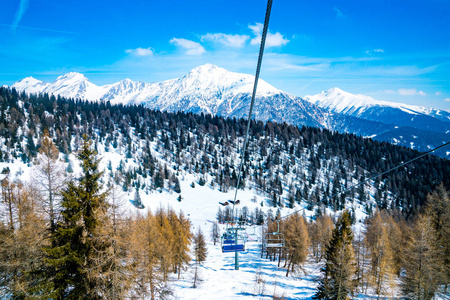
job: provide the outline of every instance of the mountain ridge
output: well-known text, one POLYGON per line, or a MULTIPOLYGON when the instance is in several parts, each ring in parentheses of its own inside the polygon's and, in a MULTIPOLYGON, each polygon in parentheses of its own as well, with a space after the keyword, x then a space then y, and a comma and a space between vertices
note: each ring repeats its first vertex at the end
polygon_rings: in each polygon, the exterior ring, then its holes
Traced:
MULTIPOLYGON (((435 109, 377 100, 365 95, 355 95, 337 88, 333 88, 313 96, 298 97, 280 90, 260 79, 258 85, 256 103, 252 117, 258 120, 284 122, 298 126, 311 126, 360 135, 424 151, 442 144, 450 139, 450 113, 435 109), (420 130, 417 135, 411 134, 411 128, 416 128, 420 130)), ((72 72, 58 77, 53 83, 47 83, 28 77, 11 85, 18 90, 35 93, 41 92, 92 101, 108 101, 112 104, 130 105, 135 104, 158 110, 173 112, 181 111, 195 113, 201 113, 233 118, 247 118, 250 105, 254 81, 253 75, 232 72, 211 64, 206 64, 193 69, 182 77, 153 83, 125 79, 116 83, 99 86, 92 83, 81 73, 72 72)), ((443 156, 448 157, 450 153, 443 156)))

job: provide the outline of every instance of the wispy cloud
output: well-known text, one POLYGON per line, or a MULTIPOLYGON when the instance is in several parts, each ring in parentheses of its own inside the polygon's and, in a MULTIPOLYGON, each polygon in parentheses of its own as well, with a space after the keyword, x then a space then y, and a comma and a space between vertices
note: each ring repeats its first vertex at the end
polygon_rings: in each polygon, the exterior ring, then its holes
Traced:
POLYGON ((16 12, 14 20, 12 24, 11 23, 11 28, 14 32, 16 29, 23 16, 27 10, 29 4, 29 0, 20 0, 20 2, 18 10, 16 12))
POLYGON ((402 96, 425 96, 426 94, 426 93, 420 90, 419 91, 414 88, 412 89, 400 89, 398 90, 398 94, 402 96))
POLYGON ((241 48, 245 46, 246 41, 250 38, 248 35, 229 34, 219 33, 208 33, 208 34, 201 36, 201 41, 209 41, 222 44, 226 46, 237 48, 241 48))
POLYGON ((186 54, 189 55, 200 55, 206 52, 206 51, 202 45, 196 42, 182 38, 172 38, 169 42, 179 47, 186 49, 186 54))
MULTIPOLYGON (((278 32, 274 34, 268 32, 266 38, 266 47, 273 47, 286 45, 289 41, 288 39, 284 38, 284 36, 278 32)), ((251 25, 247 26, 254 32, 252 33, 256 36, 249 42, 253 45, 259 45, 261 42, 263 28, 263 24, 259 23, 254 24, 256 25, 251 25)))
POLYGON ((341 10, 336 7, 334 7, 333 10, 335 14, 335 16, 337 19, 341 19, 346 17, 346 16, 341 10))
POLYGON ((442 101, 449 102, 450 102, 450 98, 446 98, 442 101))
POLYGON ((153 49, 149 47, 150 48, 144 48, 138 47, 140 48, 133 49, 129 49, 125 50, 126 53, 137 56, 150 56, 154 54, 154 50, 153 49))
POLYGON ((438 91, 436 92, 435 93, 436 96, 441 96, 442 94, 442 93, 438 91))
POLYGON ((374 53, 382 53, 386 52, 382 49, 375 49, 371 50, 366 50, 365 53, 371 55, 374 53))

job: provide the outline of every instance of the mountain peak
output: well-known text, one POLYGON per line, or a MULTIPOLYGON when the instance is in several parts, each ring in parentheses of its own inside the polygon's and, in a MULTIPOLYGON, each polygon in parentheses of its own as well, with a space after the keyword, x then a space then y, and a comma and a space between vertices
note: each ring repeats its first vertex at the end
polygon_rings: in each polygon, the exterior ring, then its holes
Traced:
POLYGON ((13 84, 12 87, 19 91, 25 91, 28 93, 39 93, 49 84, 42 81, 38 80, 31 76, 29 76, 13 84))
POLYGON ((43 82, 39 80, 38 80, 31 76, 27 77, 17 82, 20 83, 24 83, 32 85, 38 84, 43 82))
POLYGON ((334 88, 331 88, 322 92, 322 94, 329 96, 334 95, 336 96, 341 95, 349 95, 351 94, 337 87, 332 87, 334 88))
POLYGON ((56 80, 57 81, 66 81, 68 80, 76 82, 83 81, 89 81, 83 74, 76 72, 70 72, 66 74, 58 77, 56 80))
POLYGON ((206 64, 202 65, 201 65, 193 69, 192 69, 191 73, 192 71, 201 72, 208 72, 219 69, 223 70, 225 70, 213 64, 209 63, 206 64))
POLYGON ((202 65, 195 68, 190 71, 188 75, 195 76, 201 75, 205 75, 222 74, 228 73, 230 72, 225 69, 221 68, 213 64, 208 63, 203 65, 202 65))

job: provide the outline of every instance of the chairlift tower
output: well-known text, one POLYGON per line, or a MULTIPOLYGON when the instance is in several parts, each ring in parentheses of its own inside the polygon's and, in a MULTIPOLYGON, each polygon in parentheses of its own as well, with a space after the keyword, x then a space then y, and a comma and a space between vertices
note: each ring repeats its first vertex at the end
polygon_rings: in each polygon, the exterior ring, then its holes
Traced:
POLYGON ((225 253, 231 252, 235 252, 235 270, 239 270, 239 257, 238 252, 245 252, 245 245, 246 239, 244 235, 239 232, 245 230, 240 223, 238 226, 231 225, 231 227, 227 228, 225 233, 222 235, 221 242, 222 252, 225 253))

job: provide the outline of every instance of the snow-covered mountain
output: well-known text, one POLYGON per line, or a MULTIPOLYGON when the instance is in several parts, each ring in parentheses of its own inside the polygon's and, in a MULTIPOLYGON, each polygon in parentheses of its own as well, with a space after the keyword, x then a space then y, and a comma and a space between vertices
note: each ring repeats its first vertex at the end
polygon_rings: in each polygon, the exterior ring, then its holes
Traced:
MULTIPOLYGON (((33 93, 43 92, 68 97, 94 101, 98 100, 109 101, 113 104, 140 104, 153 109, 172 112, 180 111, 209 114, 226 117, 247 118, 255 76, 231 72, 211 64, 206 64, 192 70, 186 75, 180 78, 154 83, 135 82, 128 79, 113 84, 98 86, 92 83, 83 75, 79 73, 69 73, 59 77, 52 83, 45 83, 27 78, 11 85, 18 90, 33 93)), ((255 108, 254 115, 257 120, 287 122, 292 124, 324 127, 329 128, 328 115, 323 110, 299 97, 294 96, 279 90, 260 79, 258 86, 256 100, 258 104, 255 108)))
POLYGON ((44 91, 50 84, 36 79, 31 76, 29 76, 13 84, 12 87, 19 91, 25 91, 28 93, 40 93, 44 91))
POLYGON ((333 113, 338 113, 367 120, 400 126, 405 126, 438 132, 448 133, 450 129, 450 113, 446 111, 418 106, 377 100, 365 95, 359 94, 355 95, 341 90, 338 88, 333 88, 312 96, 305 96, 305 99, 333 113))
MULTIPOLYGON (((298 97, 279 90, 264 81, 259 80, 253 116, 258 120, 284 122, 300 126, 305 125, 361 135, 424 151, 442 144, 450 139, 450 113, 442 110, 376 100, 368 96, 351 94, 336 88, 328 90, 314 96, 298 97)), ((113 104, 140 104, 152 109, 173 112, 179 111, 208 114, 225 117, 247 118, 250 105, 254 79, 252 75, 231 72, 211 64, 205 64, 192 70, 183 77, 155 83, 136 82, 128 79, 112 84, 98 86, 92 83, 82 74, 73 72, 59 77, 52 83, 47 83, 28 77, 11 85, 18 90, 33 93, 41 92, 93 101, 109 101, 113 104)))

